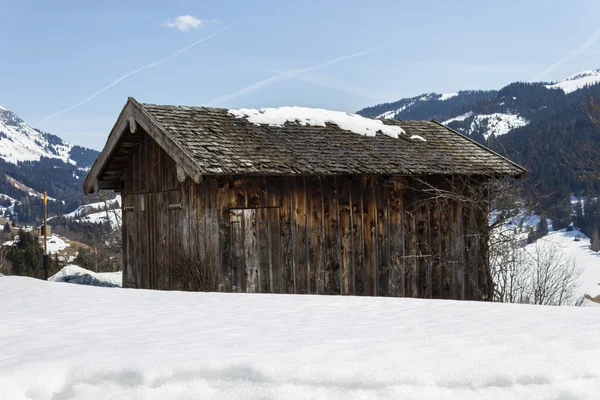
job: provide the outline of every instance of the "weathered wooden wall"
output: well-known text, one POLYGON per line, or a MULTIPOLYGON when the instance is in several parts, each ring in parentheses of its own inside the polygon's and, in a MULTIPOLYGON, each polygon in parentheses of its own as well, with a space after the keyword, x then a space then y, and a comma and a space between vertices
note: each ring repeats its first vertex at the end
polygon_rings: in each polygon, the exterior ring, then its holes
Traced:
MULTIPOLYGON (((487 299, 492 288, 487 257, 486 214, 485 203, 460 201, 444 191, 463 192, 464 180, 436 177, 424 178, 379 176, 205 176, 199 185, 188 178, 179 182, 176 164, 157 144, 147 137, 135 153, 124 177, 123 204, 124 286, 145 288, 275 293, 364 295, 460 299, 487 299)), ((467 182, 470 188, 478 187, 474 180, 467 182)))

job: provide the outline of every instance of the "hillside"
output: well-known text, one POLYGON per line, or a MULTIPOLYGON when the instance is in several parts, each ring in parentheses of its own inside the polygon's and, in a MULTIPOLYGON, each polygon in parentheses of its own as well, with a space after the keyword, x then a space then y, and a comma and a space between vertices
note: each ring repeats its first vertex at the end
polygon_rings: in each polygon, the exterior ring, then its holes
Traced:
MULTIPOLYGON (((600 70, 590 70, 573 74, 558 82, 527 83, 523 82, 512 83, 497 91, 460 91, 452 95, 427 94, 362 109, 358 113, 362 115, 383 118, 408 119, 435 119, 506 156, 527 168, 530 172, 526 182, 527 192, 542 203, 538 211, 558 220, 557 227, 567 227, 570 211, 568 205, 571 194, 596 196, 600 191, 600 184, 597 155, 600 151, 600 131, 590 119, 588 107, 591 99, 600 99, 600 70)), ((600 216, 595 224, 600 226, 600 216)))
POLYGON ((56 136, 33 128, 12 111, 0 107, 0 194, 11 197, 11 208, 7 211, 8 204, 1 204, 5 215, 24 223, 35 223, 40 221, 42 216, 42 206, 41 193, 47 191, 50 201, 48 206, 50 215, 58 215, 73 211, 84 202, 81 185, 85 175, 99 154, 97 151, 70 144, 56 136))

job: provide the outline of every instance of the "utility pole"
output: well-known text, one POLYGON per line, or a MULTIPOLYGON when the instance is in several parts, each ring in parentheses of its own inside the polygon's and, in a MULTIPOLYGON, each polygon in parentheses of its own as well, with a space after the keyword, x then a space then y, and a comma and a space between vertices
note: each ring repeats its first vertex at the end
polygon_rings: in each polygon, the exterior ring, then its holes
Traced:
POLYGON ((43 196, 44 218, 43 230, 44 238, 44 250, 43 263, 45 278, 47 281, 48 277, 48 264, 47 239, 47 194, 45 191, 43 196))

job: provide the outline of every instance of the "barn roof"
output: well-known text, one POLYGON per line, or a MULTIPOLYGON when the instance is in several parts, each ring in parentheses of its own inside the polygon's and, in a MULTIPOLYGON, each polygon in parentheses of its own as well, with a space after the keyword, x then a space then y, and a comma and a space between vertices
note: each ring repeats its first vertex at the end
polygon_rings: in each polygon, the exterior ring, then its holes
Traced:
POLYGON ((260 118, 252 120, 250 110, 233 111, 217 108, 143 104, 130 97, 110 134, 104 149, 90 171, 84 184, 84 192, 89 193, 104 189, 119 189, 122 184, 121 176, 135 150, 143 140, 144 132, 154 139, 177 163, 186 174, 199 183, 202 175, 305 175, 372 174, 412 175, 455 174, 522 177, 527 173, 525 169, 481 145, 435 121, 368 120, 362 117, 350 115, 352 123, 358 121, 363 134, 352 133, 353 127, 343 123, 319 122, 304 124, 297 122, 261 123, 260 118), (372 128, 373 124, 379 124, 377 135, 372 128))

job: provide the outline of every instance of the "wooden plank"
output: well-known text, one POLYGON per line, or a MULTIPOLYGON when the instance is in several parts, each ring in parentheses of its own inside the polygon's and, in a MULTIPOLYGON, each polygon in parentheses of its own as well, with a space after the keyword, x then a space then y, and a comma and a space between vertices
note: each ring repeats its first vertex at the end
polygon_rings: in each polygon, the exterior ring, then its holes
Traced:
POLYGON ((429 261, 427 245, 427 240, 428 234, 427 229, 429 220, 427 207, 420 199, 419 204, 415 211, 416 235, 416 242, 417 246, 416 251, 417 277, 417 293, 416 297, 424 298, 428 297, 429 283, 428 275, 429 269, 429 261))
POLYGON ((206 290, 217 290, 215 287, 217 283, 210 265, 208 264, 206 256, 206 222, 204 217, 205 205, 205 191, 204 187, 207 181, 203 181, 201 184, 197 184, 192 181, 190 184, 194 185, 195 189, 194 195, 195 207, 195 213, 193 217, 197 228, 196 235, 193 239, 196 243, 196 252, 199 264, 210 278, 211 282, 211 286, 206 290))
POLYGON ((267 186, 265 177, 244 177, 243 181, 245 181, 244 185, 246 189, 247 195, 247 208, 256 208, 265 207, 267 200, 267 186))
POLYGON ((346 295, 353 294, 354 281, 353 276, 354 276, 353 269, 354 265, 353 258, 354 254, 352 246, 353 245, 352 222, 352 208, 350 192, 350 188, 351 180, 344 176, 336 177, 338 190, 340 239, 341 269, 341 294, 346 295))
POLYGON ((243 218, 243 211, 240 209, 230 209, 230 228, 231 232, 230 241, 232 283, 232 292, 241 292, 243 287, 245 287, 246 274, 245 273, 245 264, 243 218), (242 280, 244 280, 244 284, 242 285, 242 280))
POLYGON ((269 226, 269 235, 270 261, 270 289, 271 293, 282 293, 282 265, 281 226, 281 219, 279 207, 281 206, 281 183, 282 181, 280 177, 266 177, 267 193, 267 198, 266 203, 269 208, 268 212, 269 226))
POLYGON ((325 273, 325 288, 324 293, 329 295, 336 294, 340 294, 340 264, 341 264, 339 252, 339 227, 338 208, 337 189, 335 177, 323 177, 322 184, 323 195, 324 199, 323 216, 325 228, 325 234, 324 238, 326 262, 325 273))
POLYGON ((271 293, 281 293, 281 269, 280 265, 281 255, 280 239, 281 241, 279 208, 268 208, 268 226, 269 246, 270 250, 269 255, 269 264, 270 282, 269 289, 271 293))
POLYGON ((295 277, 293 268, 292 239, 291 229, 292 201, 293 196, 291 183, 290 179, 286 178, 282 180, 281 193, 280 224, 280 229, 281 233, 280 237, 281 261, 281 277, 282 281, 281 286, 282 293, 294 294, 294 281, 295 277))
POLYGON ((389 197, 390 199, 390 246, 391 250, 390 255, 391 261, 389 290, 390 288, 390 296, 405 296, 405 282, 404 259, 403 224, 402 217, 403 211, 403 182, 399 178, 389 181, 390 189, 389 197))
POLYGON ((405 280, 406 286, 405 293, 407 297, 418 297, 419 290, 418 285, 417 243, 416 226, 416 217, 417 209, 415 205, 415 192, 413 186, 409 185, 404 192, 404 196, 403 201, 404 205, 403 224, 404 228, 405 258, 405 280))
POLYGON ((230 263, 229 258, 230 252, 228 235, 229 231, 228 227, 229 217, 227 207, 225 208, 227 188, 225 180, 218 180, 214 177, 209 177, 205 185, 204 202, 205 207, 204 216, 206 223, 206 254, 207 268, 211 268, 214 274, 218 276, 217 281, 219 282, 217 290, 231 292, 231 278, 229 274, 230 263))
POLYGON ((465 262, 464 257, 464 234, 463 207, 461 202, 454 202, 453 222, 454 240, 453 257, 456 262, 454 272, 453 286, 455 291, 454 296, 455 299, 464 300, 465 296, 464 266, 465 262))
POLYGON ((371 176, 363 177, 363 210, 364 214, 363 219, 365 265, 365 295, 372 296, 377 293, 377 289, 376 280, 378 260, 377 247, 377 210, 375 182, 375 178, 371 176))
MULTIPOLYGON (((476 213, 477 218, 476 222, 476 226, 478 226, 480 235, 477 238, 477 258, 479 266, 479 285, 482 296, 480 300, 493 301, 493 284, 489 262, 489 244, 488 223, 489 208, 488 204, 484 204, 479 207, 476 213)), ((485 193, 483 197, 488 199, 487 193, 485 193)))
POLYGON ((153 282, 150 275, 150 267, 148 263, 148 243, 147 239, 148 221, 148 216, 146 208, 147 200, 147 195, 142 193, 139 197, 139 204, 140 214, 139 218, 140 222, 140 229, 139 244, 140 250, 140 262, 142 266, 143 272, 142 280, 144 288, 149 288, 153 289, 153 282))
POLYGON ((440 298, 445 299, 452 299, 453 297, 452 284, 453 264, 451 248, 451 216, 450 203, 447 201, 443 201, 440 206, 440 244, 441 266, 440 276, 441 286, 441 293, 440 298))
POLYGON ((307 250, 308 246, 307 241, 307 226, 306 183, 304 177, 293 177, 294 184, 293 193, 293 252, 294 262, 295 284, 295 294, 304 294, 308 293, 308 269, 307 260, 308 262, 307 250))
POLYGON ((255 293, 259 292, 258 272, 259 266, 259 254, 257 232, 257 213, 256 209, 243 209, 243 224, 244 250, 246 269, 246 275, 247 279, 246 284, 246 289, 247 293, 255 293))
POLYGON ((466 226, 465 243, 466 247, 465 262, 465 267, 466 299, 473 300, 478 300, 482 298, 479 292, 479 279, 478 274, 479 270, 477 249, 478 251, 478 240, 479 230, 476 224, 476 220, 475 211, 473 205, 467 204, 465 207, 465 216, 466 226))
POLYGON ((441 224, 440 205, 437 203, 432 203, 430 207, 429 234, 429 244, 432 256, 431 259, 431 297, 437 299, 442 298, 442 284, 441 241, 441 224))
POLYGON ((268 208, 263 207, 256 209, 256 227, 257 253, 257 292, 262 293, 269 293, 271 270, 271 260, 269 240, 270 240, 269 227, 268 208))
POLYGON ((364 237, 363 218, 364 214, 363 209, 364 207, 362 194, 363 186, 363 179, 359 176, 353 176, 350 183, 352 211, 352 232, 353 270, 352 285, 353 287, 352 294, 357 295, 366 295, 365 272, 364 245, 364 237))
POLYGON ((324 260, 323 256, 324 252, 323 239, 323 196, 321 188, 321 178, 317 177, 308 177, 306 183, 307 190, 308 240, 308 266, 309 270, 308 283, 308 293, 324 294, 324 260))
POLYGON ((126 230, 126 247, 124 250, 124 255, 127 261, 125 266, 126 270, 124 277, 128 285, 132 285, 134 287, 141 287, 141 283, 137 278, 136 253, 137 244, 135 240, 136 236, 135 200, 134 196, 129 195, 123 197, 123 204, 126 206, 134 206, 134 211, 123 211, 124 219, 123 217, 125 232, 126 230))
POLYGON ((389 296, 390 252, 389 208, 388 189, 387 182, 382 178, 378 178, 376 187, 377 205, 377 245, 378 261, 376 278, 377 280, 377 296, 389 296))
MULTIPOLYGON (((205 264, 200 262, 198 248, 198 230, 197 209, 198 203, 197 198, 200 197, 197 192, 198 187, 199 186, 189 179, 185 179, 184 186, 187 190, 184 194, 186 206, 182 211, 184 210, 185 220, 181 222, 188 225, 188 236, 182 236, 182 240, 187 241, 187 256, 193 261, 204 276, 206 273, 205 264)), ((211 290, 207 286, 205 290, 211 290)))

